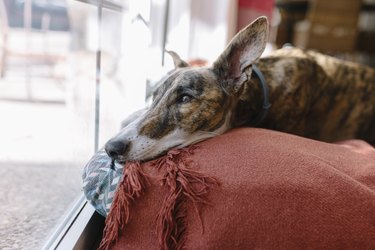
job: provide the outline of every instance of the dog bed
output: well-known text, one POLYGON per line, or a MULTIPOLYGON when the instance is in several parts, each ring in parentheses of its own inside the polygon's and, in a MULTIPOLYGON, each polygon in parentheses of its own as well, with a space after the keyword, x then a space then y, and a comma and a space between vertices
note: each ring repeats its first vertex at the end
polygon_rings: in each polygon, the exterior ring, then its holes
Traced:
POLYGON ((109 210, 101 249, 257 249, 375 249, 375 149, 364 141, 353 140, 332 144, 320 142, 274 131, 251 128, 234 129, 227 133, 182 150, 171 150, 167 155, 146 163, 129 163, 123 168, 117 165, 111 170, 109 159, 102 153, 103 161, 98 165, 98 153, 86 167, 85 181, 94 173, 92 166, 102 166, 100 172, 95 173, 97 179, 86 182, 97 189, 94 193, 86 192, 87 197, 98 208, 98 204, 105 206, 98 210, 105 216, 109 210), (103 192, 110 186, 115 187, 109 192, 103 192), (117 192, 112 191, 117 187, 117 192))

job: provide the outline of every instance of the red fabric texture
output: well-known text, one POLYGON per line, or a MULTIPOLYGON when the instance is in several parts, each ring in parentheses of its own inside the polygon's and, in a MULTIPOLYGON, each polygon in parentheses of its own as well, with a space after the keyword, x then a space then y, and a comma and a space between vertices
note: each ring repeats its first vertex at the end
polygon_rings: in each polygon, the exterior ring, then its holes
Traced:
MULTIPOLYGON (((325 143, 269 130, 249 128, 240 128, 201 143, 188 154, 182 154, 183 161, 172 158, 167 159, 168 155, 156 160, 139 165, 148 180, 148 184, 141 195, 132 201, 126 214, 129 218, 126 225, 119 229, 118 239, 110 246, 114 249, 174 249, 178 248, 195 249, 359 249, 375 249, 375 149, 364 141, 354 140, 333 144, 325 143), (168 221, 163 224, 158 217, 165 212, 166 200, 176 193, 173 188, 182 184, 185 195, 178 197, 186 200, 168 211, 169 215, 163 217, 168 221), (179 245, 178 237, 160 240, 160 230, 176 231, 181 223, 183 236, 179 245), (189 197, 187 190, 193 188, 198 194, 203 186, 200 201, 189 197), (184 182, 178 179, 187 177, 185 170, 198 174, 200 181, 195 181, 193 173, 184 182), (166 179, 172 165, 174 175, 166 179), (167 223, 173 219, 176 223, 167 223)), ((113 215, 121 213, 118 208, 109 213, 113 215)))

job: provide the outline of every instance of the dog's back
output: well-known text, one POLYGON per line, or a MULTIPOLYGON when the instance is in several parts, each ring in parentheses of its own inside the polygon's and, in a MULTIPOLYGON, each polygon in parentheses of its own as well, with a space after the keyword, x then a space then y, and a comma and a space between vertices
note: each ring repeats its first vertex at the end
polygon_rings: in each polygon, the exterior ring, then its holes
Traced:
POLYGON ((375 70, 369 67, 341 60, 315 52, 291 48, 286 48, 274 52, 271 56, 259 60, 258 65, 263 72, 270 88, 270 94, 273 107, 263 126, 283 131, 290 132, 313 138, 329 141, 340 140, 351 138, 360 138, 375 142, 375 70))

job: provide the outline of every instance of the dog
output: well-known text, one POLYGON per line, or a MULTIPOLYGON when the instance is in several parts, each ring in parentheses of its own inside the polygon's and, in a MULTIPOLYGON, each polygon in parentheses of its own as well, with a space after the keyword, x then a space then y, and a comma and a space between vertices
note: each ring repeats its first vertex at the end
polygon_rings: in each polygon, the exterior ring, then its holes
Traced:
POLYGON ((142 161, 154 158, 174 147, 183 147, 221 134, 233 128, 243 126, 251 126, 271 129, 329 142, 354 138, 375 142, 375 70, 369 67, 362 66, 310 51, 305 51, 295 48, 283 48, 264 58, 260 58, 265 48, 268 35, 268 18, 260 17, 238 33, 214 63, 208 67, 192 68, 174 52, 170 52, 176 68, 162 78, 153 95, 153 101, 149 108, 138 111, 127 120, 118 134, 109 140, 105 145, 106 152, 114 160, 121 162, 138 160, 142 161), (255 64, 260 72, 255 76, 255 64))

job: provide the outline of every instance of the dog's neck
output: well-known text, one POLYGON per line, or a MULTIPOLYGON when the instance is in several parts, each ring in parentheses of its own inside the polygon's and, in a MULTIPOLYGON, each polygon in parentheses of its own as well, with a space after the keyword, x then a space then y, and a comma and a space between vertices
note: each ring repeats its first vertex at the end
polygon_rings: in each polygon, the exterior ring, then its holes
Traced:
POLYGON ((255 65, 252 65, 253 72, 253 76, 255 76, 259 81, 263 96, 263 99, 262 108, 255 119, 250 122, 255 126, 260 125, 267 115, 268 111, 271 106, 270 102, 269 101, 269 89, 264 76, 260 69, 254 64, 255 65))
POLYGON ((250 67, 245 70, 249 80, 245 84, 240 96, 236 106, 235 113, 233 119, 233 126, 258 126, 263 122, 266 117, 267 111, 270 106, 268 102, 268 86, 264 85, 267 84, 265 80, 261 80, 261 76, 256 73, 252 67, 250 67))

